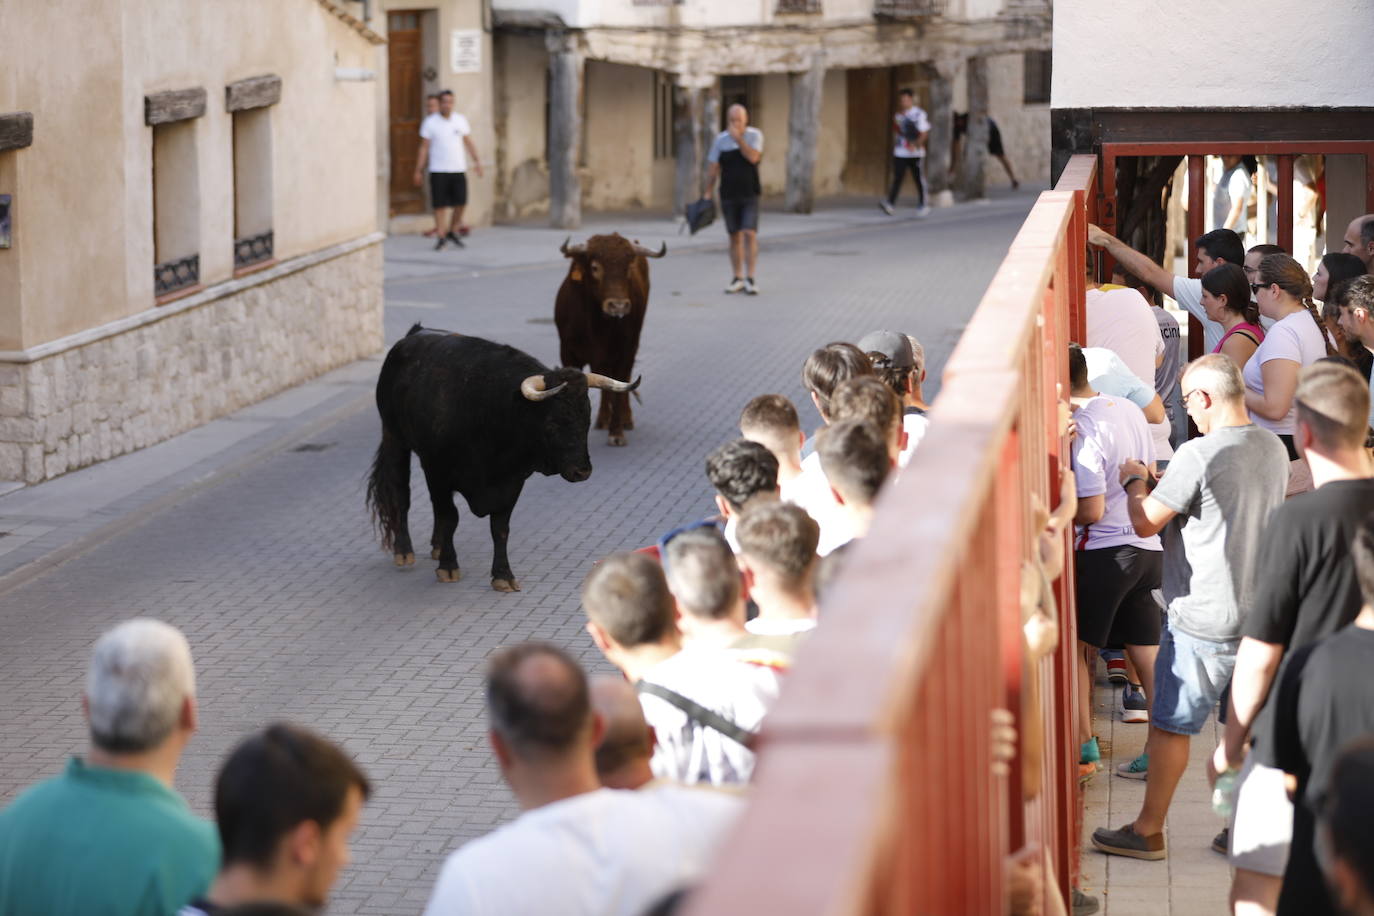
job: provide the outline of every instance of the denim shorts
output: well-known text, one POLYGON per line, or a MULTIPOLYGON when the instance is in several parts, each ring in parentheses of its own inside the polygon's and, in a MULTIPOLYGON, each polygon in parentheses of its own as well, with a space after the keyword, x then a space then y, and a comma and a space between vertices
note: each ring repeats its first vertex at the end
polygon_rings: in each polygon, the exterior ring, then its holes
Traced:
POLYGON ((1195 735, 1201 732, 1211 713, 1226 696, 1241 639, 1213 640, 1198 638, 1175 629, 1171 621, 1162 632, 1155 668, 1151 724, 1164 731, 1182 735, 1195 735))

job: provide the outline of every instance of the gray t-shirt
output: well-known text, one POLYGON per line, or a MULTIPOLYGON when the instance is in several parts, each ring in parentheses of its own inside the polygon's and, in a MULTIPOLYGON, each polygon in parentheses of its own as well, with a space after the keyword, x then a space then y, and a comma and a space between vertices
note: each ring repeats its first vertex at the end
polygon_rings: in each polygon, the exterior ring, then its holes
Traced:
POLYGON ((1270 513, 1284 502, 1289 463, 1286 448, 1274 433, 1252 424, 1222 428, 1180 446, 1152 496, 1179 515, 1170 525, 1180 525, 1179 537, 1165 538, 1163 593, 1168 606, 1169 625, 1199 639, 1228 640, 1240 638, 1243 618, 1249 606, 1259 544, 1270 513))

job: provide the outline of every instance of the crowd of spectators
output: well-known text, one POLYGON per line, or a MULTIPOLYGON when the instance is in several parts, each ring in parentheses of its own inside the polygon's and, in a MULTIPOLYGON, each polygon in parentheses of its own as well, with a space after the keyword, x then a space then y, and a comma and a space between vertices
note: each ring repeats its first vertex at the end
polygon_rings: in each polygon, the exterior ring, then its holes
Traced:
MULTIPOLYGON (((1314 277, 1277 245, 1243 246, 1237 233, 1222 227, 1197 238, 1196 277, 1179 277, 1095 226, 1088 241, 1114 259, 1130 280, 1088 293, 1086 348, 1070 350, 1076 433, 1073 455, 1078 501, 1075 564, 1084 697, 1100 650, 1125 650, 1126 659, 1108 658, 1108 675, 1123 682, 1122 721, 1150 723, 1144 753, 1118 766, 1117 775, 1146 781, 1144 803, 1132 822, 1095 829, 1091 845, 1108 854, 1158 861, 1169 856, 1165 819, 1189 759, 1189 743, 1216 713, 1225 727, 1207 767, 1225 828, 1211 843, 1232 865, 1231 901, 1234 913, 1351 913, 1371 899, 1365 827, 1338 821, 1332 799, 1360 797, 1351 783, 1374 776, 1368 743, 1339 758, 1343 746, 1374 731, 1374 690, 1366 685, 1374 610, 1374 463, 1371 459, 1370 347, 1374 345, 1374 277, 1367 274, 1374 249, 1374 214, 1355 219, 1346 233, 1345 251, 1324 256, 1314 277), (1202 325, 1205 353, 1172 376, 1161 369, 1167 325, 1150 334, 1143 316, 1156 292, 1171 296, 1202 325), (1172 384, 1198 435, 1188 440, 1171 429, 1171 455, 1143 433, 1157 406, 1150 397, 1152 372, 1155 391, 1167 404, 1172 384), (1144 686, 1144 716, 1130 702, 1134 683, 1144 686), (1325 856, 1325 842, 1341 851, 1325 856)), ((1100 752, 1085 715, 1080 723, 1080 768, 1085 780, 1095 771, 1100 752)))
MULTIPOLYGON (((1073 470, 1039 547, 1046 581, 1058 574, 1054 532, 1074 523, 1082 777, 1090 779, 1102 754, 1089 715, 1093 668, 1106 652, 1108 674, 1122 682, 1122 720, 1150 723, 1146 750, 1116 772, 1146 782, 1143 806, 1130 824, 1094 830, 1091 844, 1106 853, 1155 860, 1167 857, 1166 818, 1189 760, 1189 743, 1220 709, 1226 726, 1208 768, 1230 818, 1213 845, 1231 859, 1235 912, 1332 913, 1374 900, 1369 827, 1348 808, 1369 799, 1374 763, 1374 564, 1374 473, 1370 379, 1354 358, 1374 345, 1373 215, 1351 229, 1366 246, 1324 258, 1315 283, 1294 259, 1266 244, 1245 252, 1236 233, 1219 228, 1198 239, 1197 278, 1178 277, 1093 226, 1088 237, 1121 264, 1112 284, 1088 283, 1085 339, 1068 348, 1073 470), (1156 293, 1169 293, 1204 325, 1208 354, 1182 365, 1178 321, 1160 308, 1156 293), (1199 435, 1183 435, 1185 412, 1199 435)), ((521 810, 515 819, 449 854, 430 893, 426 916, 477 913, 670 913, 704 876, 755 775, 758 736, 804 643, 822 629, 817 594, 869 529, 879 494, 907 465, 927 431, 924 351, 912 337, 886 329, 815 349, 800 374, 822 426, 808 438, 796 406, 781 394, 762 394, 743 404, 737 437, 704 456, 716 512, 667 532, 654 544, 604 557, 587 575, 580 594, 590 641, 620 675, 591 677, 566 649, 537 640, 501 648, 490 657, 483 689, 492 757, 521 810)), ((83 699, 91 746, 60 775, 26 791, 0 814, 0 914, 26 916, 95 912, 212 916, 307 913, 325 906, 373 787, 342 748, 298 725, 275 723, 243 740, 222 763, 214 788, 214 826, 193 815, 173 787, 177 765, 198 724, 191 648, 181 633, 162 622, 136 618, 114 627, 95 644, 83 699)), ((1075 912, 1092 912, 1091 898, 1075 894, 1075 912)))
MULTIPOLYGON (((592 913, 631 916, 668 912, 702 880, 754 774, 759 731, 802 644, 817 630, 823 554, 830 574, 867 530, 879 492, 902 468, 925 431, 924 354, 913 337, 882 330, 853 343, 833 342, 808 356, 801 375, 823 427, 807 438, 795 404, 780 394, 763 394, 742 405, 739 438, 714 447, 704 462, 717 513, 665 533, 655 544, 605 557, 587 575, 581 592, 587 635, 619 675, 591 677, 564 648, 536 640, 502 648, 491 656, 485 676, 485 705, 492 758, 521 810, 512 821, 448 855, 430 892, 426 914, 592 913)), ((215 784, 213 825, 195 816, 173 786, 178 763, 198 724, 191 648, 179 630, 142 617, 119 624, 99 639, 91 658, 85 700, 91 747, 61 774, 24 792, 0 814, 0 915, 57 916, 89 912, 191 916, 288 916, 320 910, 350 855, 350 840, 373 788, 365 774, 340 747, 300 726, 277 722, 243 740, 224 760, 215 784)))

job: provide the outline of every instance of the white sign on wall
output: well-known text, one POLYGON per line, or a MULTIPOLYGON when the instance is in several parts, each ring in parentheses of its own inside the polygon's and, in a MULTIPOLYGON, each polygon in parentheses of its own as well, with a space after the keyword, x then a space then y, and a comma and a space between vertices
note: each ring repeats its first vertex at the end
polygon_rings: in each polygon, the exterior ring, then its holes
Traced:
POLYGON ((482 57, 482 30, 451 30, 450 52, 452 73, 476 73, 481 71, 482 57))

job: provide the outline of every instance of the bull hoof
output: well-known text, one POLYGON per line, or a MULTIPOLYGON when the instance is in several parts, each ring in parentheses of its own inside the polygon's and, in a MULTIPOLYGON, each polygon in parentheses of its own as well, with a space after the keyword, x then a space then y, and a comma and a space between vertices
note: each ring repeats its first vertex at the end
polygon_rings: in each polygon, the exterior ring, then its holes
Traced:
POLYGON ((493 589, 499 592, 516 592, 521 590, 517 580, 512 579, 492 579, 492 585, 493 589))
POLYGON ((451 583, 457 583, 461 578, 461 571, 458 569, 448 570, 441 568, 436 570, 436 576, 440 582, 451 583))
POLYGON ((416 560, 414 553, 398 553, 394 555, 394 562, 397 567, 401 568, 414 567, 416 560))
POLYGON ((622 434, 611 434, 608 438, 608 445, 618 447, 627 445, 627 438, 622 434))
POLYGON ((440 557, 440 548, 434 546, 431 551, 431 559, 437 561, 440 557))

